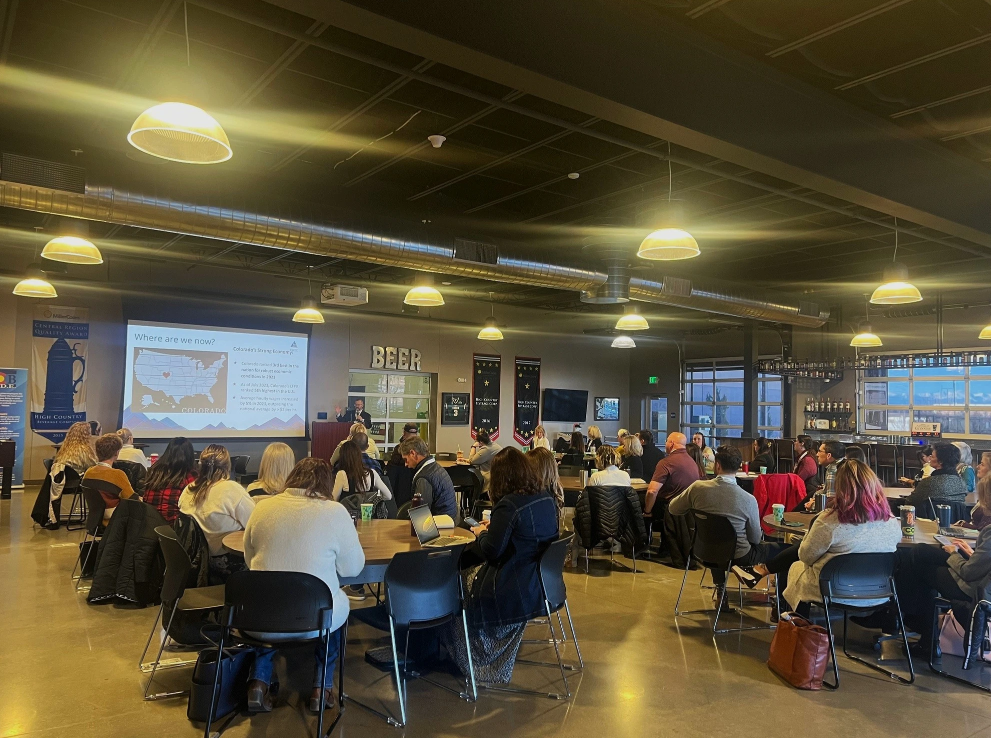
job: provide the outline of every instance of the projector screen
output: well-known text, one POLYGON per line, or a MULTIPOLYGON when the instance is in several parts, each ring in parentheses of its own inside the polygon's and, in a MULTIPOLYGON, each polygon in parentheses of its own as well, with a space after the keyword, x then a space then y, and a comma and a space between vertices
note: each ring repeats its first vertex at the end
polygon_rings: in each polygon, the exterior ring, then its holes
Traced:
POLYGON ((133 321, 128 320, 122 422, 137 438, 208 437, 305 437, 308 337, 300 334, 133 321))

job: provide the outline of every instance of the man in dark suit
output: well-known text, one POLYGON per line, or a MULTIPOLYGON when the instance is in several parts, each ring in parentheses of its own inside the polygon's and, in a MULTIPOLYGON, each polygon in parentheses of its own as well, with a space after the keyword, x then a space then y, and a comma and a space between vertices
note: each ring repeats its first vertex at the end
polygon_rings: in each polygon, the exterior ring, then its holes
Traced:
POLYGON ((371 428, 372 419, 369 413, 364 411, 364 403, 362 399, 355 399, 353 407, 342 413, 342 408, 338 405, 335 409, 337 422, 346 422, 348 423, 361 422, 367 429, 371 428))

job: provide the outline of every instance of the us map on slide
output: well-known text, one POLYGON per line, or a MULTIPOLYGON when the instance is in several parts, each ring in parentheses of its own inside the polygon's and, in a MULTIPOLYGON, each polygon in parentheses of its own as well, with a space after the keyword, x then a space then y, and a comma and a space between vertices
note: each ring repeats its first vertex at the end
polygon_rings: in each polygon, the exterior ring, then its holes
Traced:
POLYGON ((227 397, 227 372, 228 356, 226 352, 138 348, 134 350, 131 408, 133 412, 152 413, 175 412, 201 412, 226 413, 227 397))

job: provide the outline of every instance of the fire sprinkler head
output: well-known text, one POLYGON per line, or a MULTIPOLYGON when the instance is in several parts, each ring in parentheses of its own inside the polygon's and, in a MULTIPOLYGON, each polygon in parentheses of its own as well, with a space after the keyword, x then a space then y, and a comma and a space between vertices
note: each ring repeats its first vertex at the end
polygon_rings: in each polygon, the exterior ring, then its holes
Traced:
POLYGON ((435 134, 427 137, 427 139, 430 143, 433 148, 440 148, 446 140, 445 136, 439 134, 435 134))

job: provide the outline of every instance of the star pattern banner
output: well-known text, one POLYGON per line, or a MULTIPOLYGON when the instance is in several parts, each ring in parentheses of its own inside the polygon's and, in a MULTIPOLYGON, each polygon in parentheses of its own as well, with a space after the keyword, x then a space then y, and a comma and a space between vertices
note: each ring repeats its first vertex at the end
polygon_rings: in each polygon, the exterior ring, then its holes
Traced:
POLYGON ((540 358, 515 357, 515 375, 514 431, 513 435, 515 440, 522 445, 528 445, 532 438, 539 419, 540 375, 540 358))
POLYGON ((486 430, 492 440, 498 439, 499 433, 501 356, 474 354, 473 359, 473 384, 471 437, 476 438, 479 431, 486 430))

